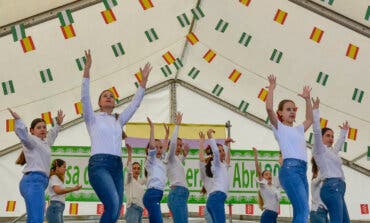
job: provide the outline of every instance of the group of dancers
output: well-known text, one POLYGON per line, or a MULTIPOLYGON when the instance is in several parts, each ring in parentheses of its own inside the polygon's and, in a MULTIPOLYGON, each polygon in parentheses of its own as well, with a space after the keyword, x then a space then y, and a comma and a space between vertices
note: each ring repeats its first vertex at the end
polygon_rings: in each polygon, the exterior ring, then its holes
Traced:
MULTIPOLYGON (((102 91, 98 99, 99 111, 94 112, 90 97, 90 70, 92 62, 90 51, 85 51, 86 61, 83 73, 81 96, 83 116, 91 141, 91 155, 88 165, 88 175, 91 186, 104 206, 104 212, 99 221, 103 223, 114 223, 119 219, 124 193, 126 193, 126 221, 130 223, 141 222, 144 208, 148 210, 149 222, 154 223, 163 223, 160 203, 166 186, 166 179, 170 181, 170 190, 167 203, 175 223, 188 222, 188 210, 187 203, 189 192, 186 181, 184 165, 190 147, 178 136, 183 114, 176 113, 175 127, 170 140, 168 126, 164 124, 165 140, 154 139, 154 125, 151 119, 147 118, 150 129, 150 138, 147 146, 144 170, 145 174, 141 177, 142 167, 139 162, 132 161, 132 150, 130 145, 126 144, 128 156, 126 165, 127 171, 124 181, 123 171, 122 152, 123 127, 135 113, 144 96, 146 86, 152 67, 148 62, 141 71, 142 80, 132 101, 121 114, 113 113, 115 102, 113 93, 109 90, 102 91)), ((341 132, 337 143, 333 146, 334 133, 332 129, 320 128, 319 99, 310 99, 311 88, 307 86, 303 87, 303 92, 298 95, 306 101, 306 118, 302 124, 294 126, 297 109, 293 100, 283 100, 279 104, 276 112, 273 107, 273 98, 276 85, 276 76, 269 75, 269 92, 266 101, 266 110, 271 123, 273 132, 281 151, 280 170, 278 179, 273 177, 270 171, 260 169, 257 152, 254 148, 256 170, 259 186, 259 202, 262 212, 261 223, 275 223, 277 219, 282 188, 285 191, 293 207, 293 223, 314 222, 346 223, 350 222, 344 198, 346 187, 339 152, 344 142, 349 126, 347 122, 340 126, 341 132), (312 169, 313 175, 311 186, 312 199, 311 212, 309 212, 309 196, 307 174, 307 149, 304 133, 313 123, 314 141, 312 153, 312 169)), ((81 189, 81 184, 68 189, 64 185, 64 176, 67 162, 57 159, 51 162, 51 149, 60 129, 64 116, 63 112, 59 109, 56 126, 47 132, 45 120, 38 118, 32 121, 29 134, 18 113, 8 109, 15 120, 15 132, 23 145, 22 152, 17 161, 18 164, 25 165, 19 187, 26 204, 28 223, 43 223, 45 204, 45 191, 48 187, 50 202, 46 214, 48 222, 56 223, 63 222, 65 194, 81 189)), ((206 132, 199 132, 199 165, 203 186, 201 192, 207 196, 205 216, 207 222, 226 223, 225 202, 229 189, 230 145, 234 140, 228 137, 223 144, 218 144, 213 136, 214 130, 210 129, 206 132), (205 144, 207 137, 209 145, 205 144)))

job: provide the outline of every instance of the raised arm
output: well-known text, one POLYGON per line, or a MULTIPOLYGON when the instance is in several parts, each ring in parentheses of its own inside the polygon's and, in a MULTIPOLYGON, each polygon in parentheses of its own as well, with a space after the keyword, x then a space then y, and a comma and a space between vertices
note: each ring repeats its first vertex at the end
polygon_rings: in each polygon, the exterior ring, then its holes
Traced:
POLYGON ((266 100, 266 110, 271 124, 277 129, 278 127, 277 122, 278 124, 278 119, 276 114, 273 108, 273 96, 276 85, 276 77, 273 75, 269 75, 268 78, 269 83, 268 90, 268 94, 266 100))
POLYGON ((65 116, 62 110, 58 110, 57 115, 56 123, 55 127, 54 127, 48 131, 47 138, 48 145, 50 145, 50 146, 54 144, 56 137, 57 137, 60 130, 60 127, 63 122, 63 120, 65 116))
POLYGON ((8 110, 12 116, 15 120, 15 132, 18 137, 22 143, 23 144, 24 144, 27 149, 33 149, 35 143, 32 137, 30 137, 29 133, 28 133, 26 125, 23 122, 18 114, 10 109, 9 107, 8 110))
POLYGON ((167 151, 166 152, 168 151, 169 137, 169 126, 164 123, 163 124, 165 131, 165 137, 163 141, 163 151, 167 151))
POLYGON ((92 60, 90 52, 90 50, 85 51, 86 63, 85 63, 83 75, 83 79, 81 91, 81 98, 83 114, 83 117, 87 125, 91 124, 94 120, 94 111, 91 103, 90 94, 90 71, 92 60))
POLYGON ((213 161, 215 165, 216 166, 220 166, 221 164, 219 150, 216 143, 215 139, 213 138, 213 134, 216 132, 212 129, 209 129, 207 132, 207 136, 210 141, 210 145, 213 153, 213 161))
POLYGON ((225 155, 225 160, 227 165, 230 165, 231 157, 231 143, 232 143, 236 142, 231 138, 227 138, 225 141, 225 144, 223 148, 224 148, 225 153, 226 157, 225 155))
POLYGON ((200 162, 203 162, 204 164, 205 160, 204 156, 205 142, 205 135, 201 130, 199 133, 200 142, 199 140, 199 158, 200 162))
POLYGON ((127 152, 128 156, 126 165, 127 167, 127 171, 126 178, 127 178, 125 182, 127 184, 129 184, 132 180, 133 175, 132 174, 132 147, 128 144, 126 143, 127 152))
POLYGON ((256 148, 254 146, 253 149, 254 153, 255 167, 259 181, 261 181, 263 179, 262 175, 262 171, 260 165, 259 167, 258 158, 258 152, 256 148))
POLYGON ((176 148, 177 146, 177 142, 179 127, 181 125, 182 119, 182 113, 178 112, 176 115, 176 125, 170 141, 170 143, 168 155, 168 161, 172 161, 174 159, 175 155, 176 148))
POLYGON ((312 88, 308 86, 304 86, 302 93, 298 95, 300 96, 305 100, 306 104, 306 118, 304 122, 303 123, 305 133, 309 127, 310 129, 310 125, 311 127, 313 121, 312 106, 310 99, 310 93, 312 88))
POLYGON ((147 120, 149 124, 150 128, 150 135, 149 142, 148 157, 147 161, 150 163, 152 163, 154 160, 156 156, 157 152, 155 147, 154 132, 154 125, 149 117, 147 117, 147 120))
POLYGON ((318 97, 317 96, 316 100, 312 99, 313 107, 313 126, 314 142, 313 151, 312 149, 313 154, 320 154, 326 151, 323 145, 322 138, 320 123, 320 116, 319 107, 320 101, 318 97))
POLYGON ((341 130, 340 129, 340 133, 339 137, 334 146, 334 150, 336 153, 340 153, 339 152, 343 146, 343 145, 345 142, 346 137, 349 127, 349 125, 347 121, 343 123, 342 126, 339 126, 341 130))
POLYGON ((139 107, 144 96, 145 90, 146 85, 148 80, 149 74, 151 72, 152 68, 149 62, 144 67, 143 71, 140 67, 140 71, 142 74, 142 80, 138 89, 134 97, 131 102, 125 110, 120 114, 119 119, 121 126, 125 125, 128 121, 134 114, 139 107))
POLYGON ((59 195, 65 194, 76 191, 80 190, 82 187, 82 185, 76 185, 73 187, 71 187, 63 188, 57 185, 55 185, 52 187, 55 193, 59 195))

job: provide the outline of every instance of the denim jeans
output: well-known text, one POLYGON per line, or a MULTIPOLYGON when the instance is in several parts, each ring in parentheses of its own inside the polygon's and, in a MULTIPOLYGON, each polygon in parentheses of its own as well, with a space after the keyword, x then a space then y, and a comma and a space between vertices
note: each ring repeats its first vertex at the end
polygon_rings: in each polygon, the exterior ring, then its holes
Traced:
POLYGON ((170 191, 168 197, 168 206, 172 213, 174 223, 187 223, 188 221, 188 208, 187 203, 189 195, 189 191, 188 188, 180 186, 174 186, 170 191))
POLYGON ((207 201, 206 206, 207 210, 210 214, 212 218, 213 223, 224 223, 226 222, 225 209, 224 202, 225 204, 226 197, 227 197, 225 193, 220 191, 217 191, 210 193, 208 198, 207 201))
POLYGON ((212 218, 210 214, 207 210, 207 208, 205 208, 204 211, 204 216, 207 223, 213 223, 212 218))
POLYGON ((65 208, 65 204, 59 201, 50 201, 50 204, 47 209, 46 214, 46 218, 48 223, 63 223, 63 213, 65 208))
POLYGON ((121 157, 113 155, 107 154, 97 154, 90 157, 88 166, 88 170, 89 180, 92 187, 97 195, 104 206, 104 212, 101 217, 100 222, 103 223, 113 223, 117 221, 119 217, 122 204, 123 200, 123 168, 122 161, 121 157))
POLYGON ((22 178, 19 186, 20 192, 23 197, 25 201, 27 214, 27 223, 42 223, 44 219, 45 199, 45 191, 47 187, 48 183, 48 178, 45 173, 41 172, 27 172, 22 178))
POLYGON ((328 209, 329 214, 330 218, 330 223, 350 223, 349 215, 344 198, 344 196, 346 189, 346 184, 342 179, 338 178, 329 178, 325 179, 320 192, 320 196, 325 205, 328 209))
POLYGON ((320 207, 315 211, 311 211, 310 214, 310 222, 313 223, 329 223, 328 216, 328 211, 325 209, 321 207, 320 207))
POLYGON ((260 222, 263 223, 277 223, 277 219, 278 213, 277 213, 274 211, 269 210, 265 209, 262 214, 261 217, 261 218, 260 222))
POLYGON ((307 223, 309 214, 308 196, 309 192, 308 192, 307 169, 307 162, 297 159, 288 158, 283 160, 283 164, 280 170, 279 174, 279 178, 280 182, 288 197, 293 207, 293 223, 307 223))
POLYGON ((143 208, 135 204, 131 204, 128 208, 127 206, 125 218, 127 223, 142 223, 142 220, 143 208))
POLYGON ((147 189, 143 197, 143 202, 145 207, 148 211, 149 217, 149 222, 152 223, 163 223, 163 220, 161 211, 161 207, 160 203, 163 196, 163 191, 161 190, 156 189, 152 188, 148 188, 150 189, 147 189))

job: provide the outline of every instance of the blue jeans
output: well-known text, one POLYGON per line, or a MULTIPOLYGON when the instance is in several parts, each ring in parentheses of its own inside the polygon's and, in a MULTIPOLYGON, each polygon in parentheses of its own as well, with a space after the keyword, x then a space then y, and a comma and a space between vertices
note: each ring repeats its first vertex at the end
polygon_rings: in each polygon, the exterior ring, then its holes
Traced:
POLYGON ((311 211, 310 214, 310 222, 313 223, 329 223, 328 216, 328 211, 325 209, 321 207, 320 207, 315 211, 311 211))
POLYGON ((59 201, 52 201, 54 200, 50 201, 50 204, 47 209, 46 214, 46 218, 48 223, 63 223, 63 213, 65 208, 65 204, 59 201))
POLYGON ((27 223, 42 223, 44 219, 45 199, 45 191, 47 187, 48 183, 48 178, 45 173, 39 172, 27 172, 22 178, 19 186, 20 192, 23 197, 25 201, 27 213, 27 223))
POLYGON ((261 217, 261 218, 260 222, 263 223, 277 223, 277 219, 278 213, 277 213, 274 211, 269 210, 265 209, 262 214, 261 217))
POLYGON ((346 189, 346 184, 342 179, 338 178, 329 178, 325 179, 320 192, 320 196, 325 205, 328 209, 329 214, 330 218, 330 223, 350 223, 349 215, 344 198, 344 196, 346 189))
POLYGON ((204 209, 204 214, 206 222, 209 223, 213 223, 212 218, 210 214, 207 210, 207 208, 204 209))
POLYGON ((189 196, 189 192, 188 188, 180 186, 173 186, 169 193, 168 198, 168 206, 172 213, 174 223, 187 223, 188 221, 188 210, 187 201, 189 196))
POLYGON ((104 206, 104 212, 101 217, 100 223, 113 223, 117 221, 120 215, 120 210, 122 205, 123 199, 123 192, 124 188, 123 183, 123 168, 122 161, 121 157, 113 155, 107 154, 97 154, 90 157, 88 166, 88 170, 89 180, 92 187, 97 195, 104 206))
POLYGON ((143 208, 135 204, 131 204, 128 208, 127 206, 125 218, 127 223, 141 223, 142 221, 143 208))
POLYGON ((288 158, 283 160, 283 164, 280 170, 279 174, 279 178, 280 182, 288 197, 293 207, 293 223, 307 223, 309 214, 308 195, 307 168, 307 162, 297 159, 288 158))
POLYGON ((208 198, 207 201, 206 206, 207 210, 210 214, 212 218, 213 223, 224 223, 226 222, 225 209, 224 202, 225 204, 226 197, 227 197, 225 193, 220 191, 217 191, 210 193, 208 198))
POLYGON ((161 190, 156 189, 152 188, 148 188, 150 189, 147 189, 143 197, 143 202, 145 207, 148 211, 149 217, 149 222, 152 223, 163 223, 162 215, 161 211, 161 207, 160 203, 163 196, 163 191, 161 190))

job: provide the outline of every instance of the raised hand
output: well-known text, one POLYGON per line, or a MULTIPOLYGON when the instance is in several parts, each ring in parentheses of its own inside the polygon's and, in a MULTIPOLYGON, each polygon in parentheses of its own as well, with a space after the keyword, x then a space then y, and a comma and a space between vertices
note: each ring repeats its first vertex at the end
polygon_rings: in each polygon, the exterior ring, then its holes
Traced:
POLYGON ((254 157, 258 157, 258 152, 256 148, 254 147, 253 146, 254 156, 254 157))
POLYGON ((234 143, 235 141, 231 138, 229 137, 225 139, 225 145, 229 147, 230 147, 230 143, 234 143))
POLYGON ((131 145, 126 143, 125 145, 126 145, 128 156, 131 156, 132 154, 132 149, 131 145))
POLYGON ((210 140, 212 138, 214 133, 215 133, 215 130, 211 129, 210 128, 207 132, 207 136, 210 140))
POLYGON ((320 100, 317 96, 315 101, 313 97, 312 100, 312 105, 313 109, 319 109, 320 100))
POLYGON ((152 67, 150 63, 149 62, 145 64, 144 69, 140 68, 140 71, 142 75, 142 80, 140 84, 141 87, 145 88, 148 80, 149 75, 152 69, 152 67))
POLYGON ((183 155, 186 157, 188 155, 190 148, 189 144, 187 143, 184 144, 183 155))
POLYGON ((57 124, 60 125, 63 123, 63 120, 65 116, 62 110, 60 110, 62 109, 58 110, 57 115, 57 124))
POLYGON ((82 185, 74 185, 76 186, 72 187, 72 191, 77 191, 81 189, 82 187, 82 185))
POLYGON ((154 126, 154 125, 150 118, 148 117, 147 116, 147 120, 151 128, 155 127, 154 126))
POLYGON ((180 125, 182 121, 182 118, 183 114, 179 112, 177 112, 176 115, 176 120, 175 121, 176 125, 180 125))
POLYGON ((168 139, 170 130, 169 131, 169 126, 164 123, 163 124, 165 131, 165 139, 168 139))
POLYGON ((201 130, 199 133, 199 137, 201 140, 205 140, 205 135, 201 130))
POLYGON ((341 127, 340 125, 339 127, 344 130, 348 130, 350 127, 348 123, 348 121, 344 122, 341 127))
POLYGON ((306 87, 305 85, 301 94, 298 94, 299 96, 306 100, 309 100, 310 98, 310 93, 312 89, 311 87, 306 85, 306 87))
POLYGON ((17 113, 13 111, 9 108, 7 108, 10 113, 14 119, 20 119, 20 117, 17 113))
POLYGON ((90 55, 90 50, 85 50, 84 53, 85 51, 86 62, 84 68, 84 70, 83 77, 88 78, 90 77, 90 75, 89 71, 91 67, 92 62, 91 53, 90 55))
POLYGON ((274 90, 276 86, 276 77, 273 75, 269 75, 268 78, 269 84, 268 89, 270 90, 274 90))

